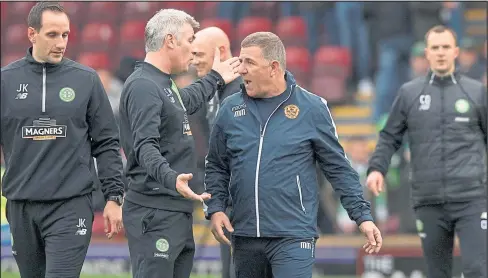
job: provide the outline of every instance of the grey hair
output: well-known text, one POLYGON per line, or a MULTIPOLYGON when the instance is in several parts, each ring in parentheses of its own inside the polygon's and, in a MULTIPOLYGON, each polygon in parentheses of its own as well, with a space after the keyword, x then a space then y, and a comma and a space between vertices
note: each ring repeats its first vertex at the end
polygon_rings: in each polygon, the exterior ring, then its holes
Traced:
POLYGON ((189 24, 194 28, 199 28, 200 24, 191 16, 185 12, 180 10, 172 9, 162 9, 153 16, 147 23, 145 29, 145 49, 146 53, 158 51, 163 45, 165 37, 169 34, 174 35, 178 39, 179 34, 181 30, 185 23, 189 24))
POLYGON ((254 46, 259 47, 262 51, 265 59, 270 61, 277 60, 283 70, 286 70, 286 53, 284 45, 280 38, 275 34, 271 32, 257 32, 249 35, 242 41, 241 46, 243 48, 254 46))

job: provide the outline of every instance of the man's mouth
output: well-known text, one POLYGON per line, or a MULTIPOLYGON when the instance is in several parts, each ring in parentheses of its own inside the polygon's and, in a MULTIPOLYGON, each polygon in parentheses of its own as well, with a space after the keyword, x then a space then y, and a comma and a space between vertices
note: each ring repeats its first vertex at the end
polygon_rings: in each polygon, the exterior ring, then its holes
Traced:
POLYGON ((252 82, 250 80, 244 80, 245 85, 248 85, 252 82))

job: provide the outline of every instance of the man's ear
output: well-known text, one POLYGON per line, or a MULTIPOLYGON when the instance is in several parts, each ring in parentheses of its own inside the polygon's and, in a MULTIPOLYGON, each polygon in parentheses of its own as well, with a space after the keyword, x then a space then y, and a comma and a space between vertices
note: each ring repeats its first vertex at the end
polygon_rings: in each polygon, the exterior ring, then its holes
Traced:
POLYGON ((277 76, 280 69, 280 65, 278 61, 277 62, 276 60, 271 62, 271 69, 270 76, 273 77, 277 76))
POLYGON ((30 42, 34 44, 36 41, 36 35, 38 34, 36 30, 34 28, 30 27, 28 29, 28 38, 30 42))
POLYGON ((226 50, 225 46, 219 46, 220 56, 220 61, 224 61, 225 59, 226 50))
POLYGON ((460 51, 459 47, 457 45, 454 49, 454 54, 455 58, 458 58, 460 51))
POLYGON ((173 49, 176 47, 177 43, 175 36, 171 34, 167 34, 164 39, 164 44, 167 45, 168 48, 173 49))

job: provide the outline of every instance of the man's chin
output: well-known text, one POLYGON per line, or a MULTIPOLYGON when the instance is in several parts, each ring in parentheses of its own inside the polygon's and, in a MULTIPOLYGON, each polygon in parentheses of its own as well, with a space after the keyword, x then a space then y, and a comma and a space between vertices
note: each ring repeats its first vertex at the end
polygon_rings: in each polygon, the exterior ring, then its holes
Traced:
POLYGON ((62 56, 59 58, 53 58, 47 59, 47 62, 53 64, 57 64, 61 62, 63 58, 62 56))

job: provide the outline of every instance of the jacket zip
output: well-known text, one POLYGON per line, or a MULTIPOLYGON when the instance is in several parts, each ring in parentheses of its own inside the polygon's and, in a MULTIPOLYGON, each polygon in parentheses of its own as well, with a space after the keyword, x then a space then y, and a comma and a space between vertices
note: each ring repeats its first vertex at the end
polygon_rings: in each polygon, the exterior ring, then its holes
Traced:
POLYGON ((260 237, 260 230, 259 207, 259 201, 258 203, 259 197, 258 183, 259 181, 259 173, 261 158, 264 137, 267 125, 269 121, 272 116, 280 106, 290 98, 294 88, 293 84, 290 90, 290 93, 287 98, 283 101, 276 107, 268 118, 264 126, 264 129, 261 124, 260 127, 260 136, 258 152, 257 164, 256 168, 255 181, 255 200, 256 222, 256 233, 257 237, 260 237))
POLYGON ((306 210, 303 203, 303 197, 302 193, 300 179, 298 174, 296 177, 296 178, 298 190, 299 194, 300 204, 303 212, 306 214, 306 210))
POLYGON ((45 113, 46 111, 46 68, 47 67, 43 66, 43 70, 42 85, 42 113, 45 113))
POLYGON ((445 162, 444 141, 444 131, 445 127, 444 112, 444 102, 445 84, 440 84, 442 89, 441 90, 441 153, 442 171, 442 175, 441 179, 443 188, 443 198, 445 202, 446 196, 445 175, 445 162))

